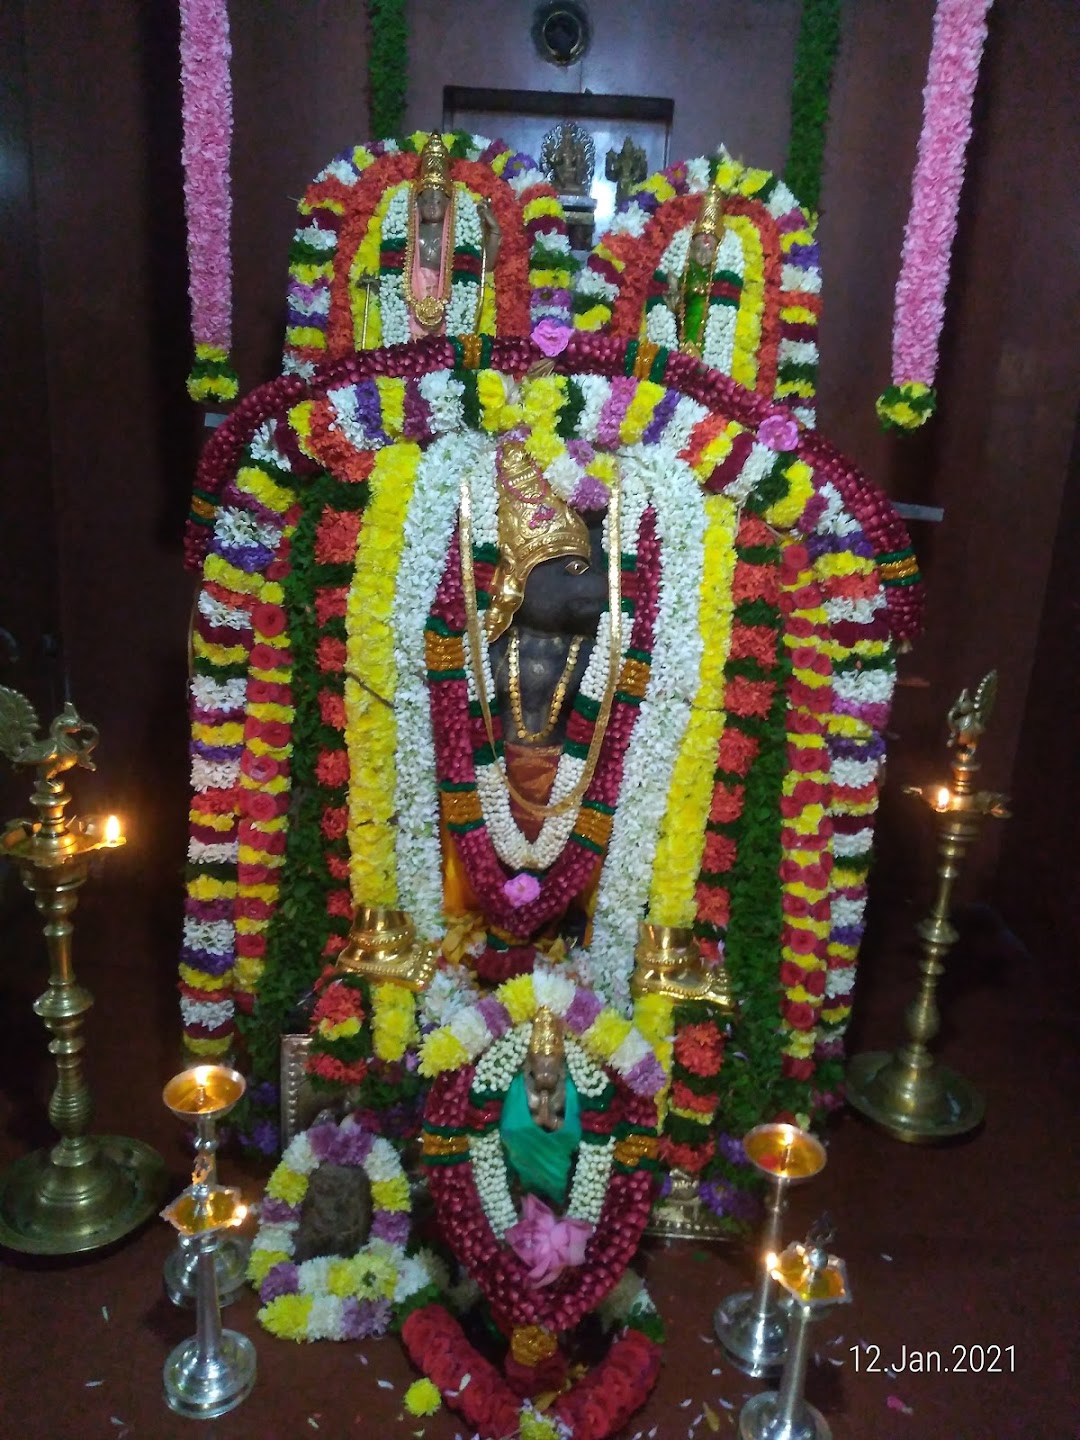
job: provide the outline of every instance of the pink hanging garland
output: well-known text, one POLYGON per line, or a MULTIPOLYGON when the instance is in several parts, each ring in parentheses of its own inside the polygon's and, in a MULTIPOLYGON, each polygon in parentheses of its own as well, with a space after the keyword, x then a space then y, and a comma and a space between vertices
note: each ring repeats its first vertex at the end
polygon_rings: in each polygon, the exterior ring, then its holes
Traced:
POLYGON ((876 402, 877 414, 886 428, 913 430, 925 422, 936 409, 934 383, 966 151, 972 128, 971 107, 987 30, 987 16, 992 0, 937 0, 927 81, 924 90, 924 115, 895 301, 891 385, 876 402))
POLYGON ((196 360, 186 386, 192 398, 200 402, 231 401, 237 397, 238 379, 228 360, 231 341, 231 265, 230 244, 231 198, 229 165, 232 129, 231 54, 226 0, 180 0, 181 30, 180 49, 183 104, 183 158, 188 242, 189 281, 196 360))

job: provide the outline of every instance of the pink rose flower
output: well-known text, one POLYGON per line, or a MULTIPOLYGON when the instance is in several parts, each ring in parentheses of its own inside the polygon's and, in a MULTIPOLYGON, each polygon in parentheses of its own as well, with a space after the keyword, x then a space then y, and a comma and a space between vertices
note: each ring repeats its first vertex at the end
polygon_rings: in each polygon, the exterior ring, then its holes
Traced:
POLYGON ((581 1265, 584 1259, 586 1246, 594 1228, 585 1221, 577 1219, 558 1219, 548 1205, 530 1192, 524 1198, 522 1218, 505 1232, 506 1241, 523 1262, 530 1267, 529 1280, 539 1288, 553 1283, 564 1269, 581 1265))
POLYGON ((572 334, 571 328, 550 317, 545 317, 539 321, 532 331, 532 339, 542 353, 549 357, 555 357, 565 350, 572 334))
POLYGON ((518 907, 531 903, 539 896, 541 889, 539 882, 534 876, 524 873, 519 873, 504 883, 502 888, 504 896, 513 906, 518 907))
POLYGON ((766 417, 758 427, 757 437, 760 443, 777 452, 793 451, 798 447, 799 429, 795 419, 775 412, 766 417))

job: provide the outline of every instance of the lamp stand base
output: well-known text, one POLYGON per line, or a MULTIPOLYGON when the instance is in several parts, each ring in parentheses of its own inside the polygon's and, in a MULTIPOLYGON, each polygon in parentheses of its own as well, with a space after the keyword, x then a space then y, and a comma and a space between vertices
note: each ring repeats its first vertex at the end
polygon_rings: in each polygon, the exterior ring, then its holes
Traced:
POLYGON ((71 1166, 56 1162, 60 1146, 35 1151, 15 1162, 0 1177, 0 1245, 22 1253, 64 1255, 104 1248, 131 1233, 157 1212, 164 1200, 168 1177, 163 1159, 152 1148, 138 1140, 113 1136, 89 1136, 85 1161, 71 1166))

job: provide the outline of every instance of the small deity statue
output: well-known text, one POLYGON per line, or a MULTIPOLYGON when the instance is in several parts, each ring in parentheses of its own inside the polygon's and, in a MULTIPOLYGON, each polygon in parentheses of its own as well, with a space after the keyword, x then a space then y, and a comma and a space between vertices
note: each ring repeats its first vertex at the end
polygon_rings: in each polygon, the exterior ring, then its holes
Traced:
POLYGON ((686 263, 681 276, 671 276, 664 300, 676 317, 680 351, 699 357, 702 351, 717 249, 724 230, 722 196, 714 187, 706 192, 692 235, 686 263))
POLYGON ((631 137, 627 134, 619 151, 611 148, 606 154, 605 175, 608 180, 616 183, 616 207, 628 198, 633 188, 646 178, 648 171, 648 162, 645 150, 634 143, 631 137))
POLYGON ((543 1196, 559 1207, 565 1202, 572 1161, 581 1139, 580 1107, 577 1092, 566 1063, 563 1024, 548 1008, 540 1008, 534 1020, 528 1050, 522 1069, 507 1090, 499 1129, 508 1161, 524 1191, 543 1196))
POLYGON ((595 165, 595 145, 590 135, 579 125, 568 121, 559 125, 545 135, 540 156, 541 165, 559 195, 586 195, 590 189, 595 165))
MULTIPOLYGON (((444 333, 452 279, 455 217, 457 194, 451 176, 451 157, 438 132, 432 134, 421 152, 419 172, 414 184, 404 271, 406 301, 410 316, 410 332, 414 338, 444 333)), ((479 317, 487 271, 494 267, 501 243, 501 230, 489 202, 483 198, 476 204, 482 230, 482 262, 477 311, 479 317)))

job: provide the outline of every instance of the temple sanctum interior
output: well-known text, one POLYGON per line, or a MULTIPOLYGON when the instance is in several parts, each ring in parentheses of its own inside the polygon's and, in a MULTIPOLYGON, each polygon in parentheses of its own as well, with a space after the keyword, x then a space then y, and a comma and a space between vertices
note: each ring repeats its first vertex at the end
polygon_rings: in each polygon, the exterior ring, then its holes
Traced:
POLYGON ((17 4, 0 9, 4 344, 0 762, 0 1435, 36 1437, 330 1437, 390 1440, 1065 1440, 1076 1435, 1079 1011, 1074 984, 1077 598, 1068 538, 1080 533, 1078 8, 1067 0, 519 0, 17 4))

